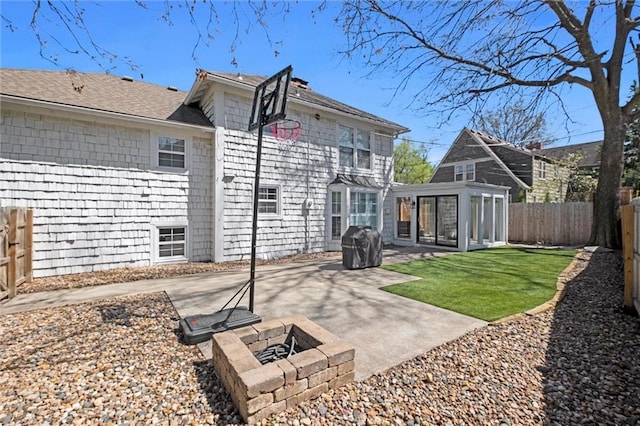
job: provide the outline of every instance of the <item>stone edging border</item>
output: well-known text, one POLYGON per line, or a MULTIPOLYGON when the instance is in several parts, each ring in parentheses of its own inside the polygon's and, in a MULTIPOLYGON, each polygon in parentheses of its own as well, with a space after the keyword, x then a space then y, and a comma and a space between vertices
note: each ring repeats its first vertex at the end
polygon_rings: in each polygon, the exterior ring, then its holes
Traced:
POLYGON ((556 288, 556 292, 552 299, 538 306, 524 312, 512 315, 490 322, 489 325, 496 325, 505 323, 540 314, 548 311, 556 307, 558 303, 560 303, 564 297, 566 292, 566 285, 577 273, 581 272, 584 268, 577 270, 580 261, 586 261, 585 268, 593 253, 594 252, 582 249, 579 249, 571 262, 560 274, 557 279, 556 288))

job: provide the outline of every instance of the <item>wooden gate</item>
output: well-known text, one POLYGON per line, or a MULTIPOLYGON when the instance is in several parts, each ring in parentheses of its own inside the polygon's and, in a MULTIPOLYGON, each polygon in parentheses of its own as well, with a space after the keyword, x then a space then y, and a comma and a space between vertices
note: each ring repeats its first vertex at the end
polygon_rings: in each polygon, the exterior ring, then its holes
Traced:
POLYGON ((32 282, 32 253, 33 231, 33 211, 23 208, 0 208, 0 300, 16 297, 17 289, 23 282, 32 282))

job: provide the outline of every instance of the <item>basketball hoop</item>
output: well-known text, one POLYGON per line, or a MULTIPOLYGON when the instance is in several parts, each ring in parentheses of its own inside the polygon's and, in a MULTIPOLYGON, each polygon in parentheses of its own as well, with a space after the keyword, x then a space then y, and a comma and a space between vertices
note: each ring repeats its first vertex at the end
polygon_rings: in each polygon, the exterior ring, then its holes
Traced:
POLYGON ((270 129, 272 133, 276 140, 282 143, 289 144, 295 142, 299 137, 301 133, 301 124, 299 121, 288 119, 284 119, 270 124, 270 129))

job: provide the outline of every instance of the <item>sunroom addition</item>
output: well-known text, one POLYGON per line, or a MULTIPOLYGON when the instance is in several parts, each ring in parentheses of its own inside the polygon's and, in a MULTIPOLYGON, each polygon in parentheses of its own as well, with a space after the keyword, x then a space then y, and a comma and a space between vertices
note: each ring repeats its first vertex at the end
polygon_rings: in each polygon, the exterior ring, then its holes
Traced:
POLYGON ((393 242, 398 245, 420 245, 438 246, 459 251, 465 251, 507 244, 508 236, 508 187, 464 181, 459 182, 407 185, 398 185, 393 188, 393 193, 395 205, 394 218, 395 225, 393 242))

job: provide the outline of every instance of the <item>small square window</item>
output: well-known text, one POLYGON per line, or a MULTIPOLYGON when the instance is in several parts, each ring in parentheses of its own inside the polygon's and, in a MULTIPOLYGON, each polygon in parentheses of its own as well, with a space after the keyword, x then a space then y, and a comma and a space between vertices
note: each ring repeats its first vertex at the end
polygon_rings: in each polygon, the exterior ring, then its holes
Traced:
POLYGON ((278 215, 279 213, 279 204, 278 187, 262 187, 262 185, 259 189, 258 200, 258 213, 278 215))
POLYGON ((158 258, 163 259, 177 257, 186 257, 186 227, 160 227, 158 230, 158 258))
POLYGON ((186 169, 186 140, 184 139, 166 136, 157 136, 157 165, 162 168, 181 169, 186 169))

